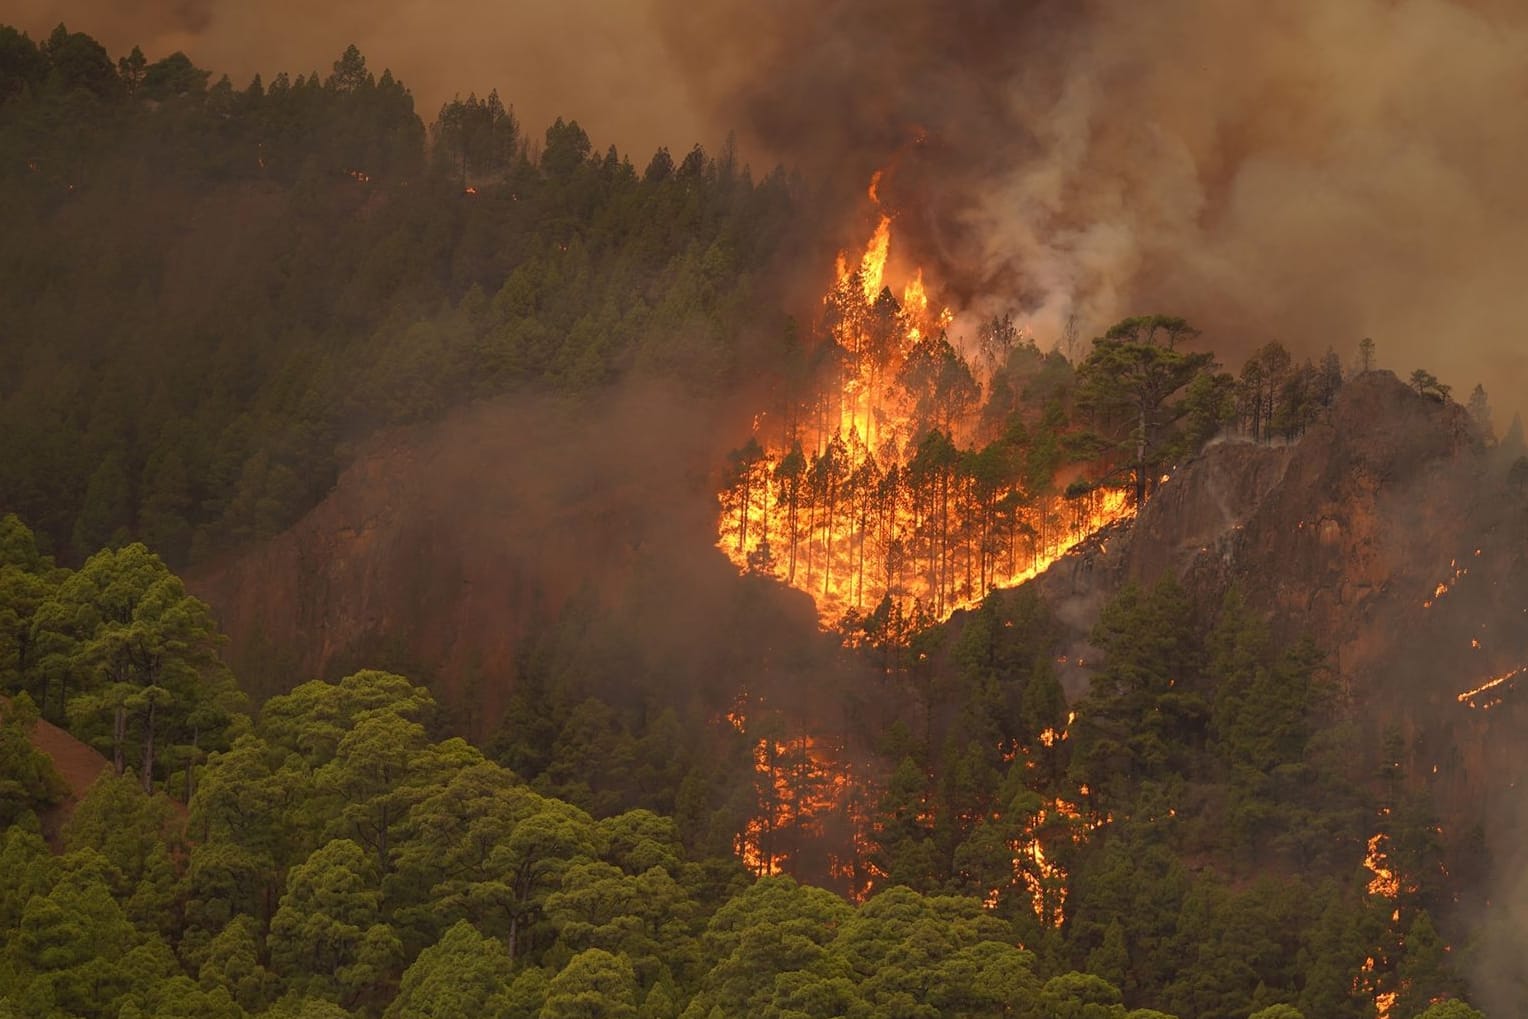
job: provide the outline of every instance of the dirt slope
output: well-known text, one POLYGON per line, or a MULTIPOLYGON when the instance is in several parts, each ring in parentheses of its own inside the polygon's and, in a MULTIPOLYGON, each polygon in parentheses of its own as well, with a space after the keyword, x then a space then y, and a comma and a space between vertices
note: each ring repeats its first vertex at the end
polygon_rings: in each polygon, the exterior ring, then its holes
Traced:
MULTIPOLYGON (((188 576, 188 587, 212 605, 230 641, 227 656, 241 682, 259 698, 318 676, 334 677, 362 665, 397 669, 470 706, 490 722, 501 705, 526 637, 574 597, 590 596, 641 620, 642 639, 651 655, 686 658, 701 644, 726 640, 739 597, 736 570, 713 548, 715 488, 704 467, 721 461, 712 447, 737 431, 716 426, 710 410, 660 389, 619 394, 590 413, 545 399, 507 400, 466 409, 439 424, 380 435, 363 449, 326 499, 290 530, 236 557, 188 576)), ((781 594, 802 616, 812 618, 805 596, 781 594)))
MULTIPOLYGON (((49 757, 69 791, 64 801, 44 812, 40 818, 44 835, 55 849, 59 848, 62 831, 77 804, 96 780, 111 767, 110 762, 94 749, 48 721, 39 718, 28 737, 32 746, 49 757)), ((6 698, 0 698, 0 707, 9 706, 6 698)))

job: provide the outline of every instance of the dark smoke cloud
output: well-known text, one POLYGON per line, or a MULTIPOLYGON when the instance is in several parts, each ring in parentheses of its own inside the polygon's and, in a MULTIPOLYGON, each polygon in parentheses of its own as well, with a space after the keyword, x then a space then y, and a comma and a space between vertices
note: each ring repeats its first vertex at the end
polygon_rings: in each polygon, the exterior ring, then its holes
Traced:
POLYGON ((1528 87, 1528 6, 1451 0, 1347 0, 1343 3, 1167 0, 1157 3, 847 0, 835 3, 656 0, 664 33, 680 54, 696 99, 742 133, 745 146, 834 181, 834 196, 845 202, 877 166, 893 166, 886 193, 916 258, 934 267, 956 303, 982 310, 1016 304, 1027 312, 1042 343, 1075 314, 1085 337, 1127 314, 1161 310, 1190 316, 1229 355, 1272 338, 1317 357, 1330 345, 1350 360, 1360 337, 1376 338, 1380 362, 1403 373, 1423 365, 1463 390, 1482 380, 1503 405, 1517 405, 1528 362, 1518 337, 1528 306, 1522 279, 1528 266, 1528 191, 1519 186, 1528 140, 1519 121, 1528 87))
POLYGON ((357 44, 375 74, 387 67, 415 93, 417 109, 427 124, 454 94, 499 92, 534 138, 557 116, 578 120, 598 145, 616 144, 641 165, 659 144, 685 151, 697 141, 713 146, 725 135, 704 135, 659 38, 649 27, 645 4, 588 0, 461 0, 448 4, 416 0, 336 0, 313 4, 298 0, 11 0, 0 8, 0 19, 44 38, 58 22, 98 38, 115 57, 139 45, 151 60, 179 49, 216 75, 226 73, 241 87, 257 72, 268 80, 277 72, 326 74, 347 45, 357 44))

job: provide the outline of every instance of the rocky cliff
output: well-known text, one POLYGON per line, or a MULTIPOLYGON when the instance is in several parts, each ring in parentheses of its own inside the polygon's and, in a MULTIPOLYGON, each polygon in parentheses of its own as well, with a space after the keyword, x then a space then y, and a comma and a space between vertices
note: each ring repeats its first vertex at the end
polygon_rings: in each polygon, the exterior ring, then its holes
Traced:
MULTIPOLYGON (((474 707, 493 717, 525 636, 581 590, 615 603, 668 658, 710 675, 722 665, 694 663, 698 643, 771 643, 764 620, 782 628, 776 643, 801 642, 787 630, 810 630, 811 608, 804 596, 781 590, 765 613, 756 594, 740 600, 737 574, 710 545, 713 487, 694 465, 718 462, 717 434, 732 434, 665 393, 626 394, 591 416, 545 401, 511 401, 473 408, 433 427, 378 436, 344 474, 330 496, 292 530, 239 558, 191 577, 193 589, 214 605, 231 640, 230 659, 258 694, 366 664, 398 668, 450 690, 474 682, 474 707)), ((1417 394, 1385 371, 1350 381, 1331 410, 1293 445, 1219 441, 1177 469, 1131 524, 1100 534, 1035 581, 1072 634, 1067 683, 1074 694, 1086 684, 1089 632, 1101 606, 1127 581, 1150 583, 1170 571, 1210 615, 1233 583, 1285 640, 1309 635, 1320 646, 1358 711, 1373 703, 1411 735, 1422 758, 1449 754, 1450 725, 1514 695, 1515 679, 1462 704, 1457 695, 1528 662, 1528 498, 1508 468, 1520 451, 1487 442, 1460 406, 1417 394)))
POLYGON ((1088 633, 1105 601, 1126 582, 1152 583, 1168 572, 1178 577, 1205 613, 1212 613, 1233 584, 1284 641, 1310 636, 1327 656, 1355 716, 1372 731, 1390 727, 1403 734, 1414 770, 1429 771, 1446 790, 1481 790, 1487 777, 1519 757, 1515 739, 1478 738, 1485 730, 1513 730, 1523 718, 1516 676, 1470 698, 1459 695, 1528 665, 1528 497, 1512 465, 1524 451, 1513 443, 1491 444, 1459 405, 1420 395, 1387 372, 1372 372, 1349 382, 1329 412, 1294 444, 1274 447, 1234 441, 1217 443, 1177 470, 1131 524, 1098 536, 1036 581, 1072 634, 1066 682, 1075 693, 1087 683, 1088 633))

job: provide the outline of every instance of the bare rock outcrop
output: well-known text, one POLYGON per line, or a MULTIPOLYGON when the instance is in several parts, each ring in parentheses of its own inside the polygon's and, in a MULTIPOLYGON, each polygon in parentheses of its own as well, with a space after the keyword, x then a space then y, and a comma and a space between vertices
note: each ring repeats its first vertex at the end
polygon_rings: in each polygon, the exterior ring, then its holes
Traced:
POLYGON ((1346 695, 1345 708, 1372 736, 1387 728, 1401 733, 1414 771, 1427 771, 1446 792, 1475 794, 1518 756, 1517 738, 1479 738, 1485 730, 1519 727, 1528 697, 1513 671, 1528 666, 1528 495, 1511 464, 1524 451, 1490 443, 1460 405, 1419 394, 1387 372, 1370 372, 1347 383, 1332 409, 1291 446, 1217 443, 1177 470, 1132 523, 1102 534, 1035 581, 1072 636, 1064 682, 1074 694, 1084 690, 1091 656, 1087 638, 1102 606, 1128 581, 1150 584, 1169 572, 1179 578, 1202 613, 1211 614, 1234 584, 1282 642, 1309 637, 1325 655, 1346 695), (1472 698, 1459 696, 1503 675, 1509 678, 1472 698))

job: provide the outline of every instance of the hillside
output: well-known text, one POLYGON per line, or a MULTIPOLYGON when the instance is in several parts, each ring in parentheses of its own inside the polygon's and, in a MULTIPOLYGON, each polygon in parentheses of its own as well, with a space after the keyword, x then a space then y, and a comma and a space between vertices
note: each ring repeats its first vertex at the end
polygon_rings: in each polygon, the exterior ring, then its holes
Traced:
MULTIPOLYGON (((288 648, 289 682, 342 667, 360 654, 389 653, 455 680, 469 661, 494 672, 507 666, 530 621, 554 611, 586 582, 606 587, 628 574, 637 553, 654 545, 673 555, 687 544, 686 579, 714 599, 733 573, 720 558, 704 555, 708 508, 693 469, 709 452, 705 417, 651 393, 631 396, 565 429, 545 408, 501 402, 462 413, 440 426, 390 432, 372 442, 322 503, 293 528, 250 552, 191 574, 191 587, 218 610, 241 675, 277 678, 261 649, 288 648), (643 429, 605 426, 643 419, 643 429)), ((1438 702, 1528 661, 1528 647, 1507 594, 1523 587, 1528 561, 1512 540, 1523 526, 1524 499, 1507 481, 1508 451, 1485 446, 1460 407, 1417 395, 1387 372, 1372 372, 1345 386, 1334 409, 1291 445, 1219 441, 1179 468, 1132 523, 1110 528, 1036 581, 1078 644, 1070 658, 1087 660, 1086 639, 1100 608, 1127 580, 1149 584, 1170 571, 1208 612, 1234 584, 1282 639, 1311 636, 1356 699, 1404 691, 1438 702)), ((1073 665, 1068 682, 1075 693, 1085 671, 1073 665)))
POLYGON ((1528 661, 1528 631, 1523 625, 1528 583, 1528 500, 1510 467, 1523 450, 1512 440, 1488 447, 1460 406, 1417 395, 1388 372, 1370 372, 1345 385, 1333 409, 1293 445, 1264 446, 1232 441, 1217 443, 1180 468, 1132 524, 1111 530, 1053 567, 1037 584, 1071 634, 1065 681, 1074 695, 1086 687, 1087 662, 1100 657, 1087 640, 1101 608, 1127 581, 1150 584, 1169 573, 1182 580, 1201 613, 1211 613, 1233 585, 1282 641, 1311 637, 1339 681, 1359 730, 1376 744, 1389 726, 1401 734, 1409 773, 1423 776, 1448 815, 1462 817, 1505 796, 1523 769, 1513 732, 1520 731, 1524 705, 1514 677, 1528 661), (1509 679, 1473 697, 1460 696, 1504 675, 1509 679))
POLYGON ((56 847, 61 844, 61 834, 75 807, 85 796, 90 788, 110 767, 110 762, 97 751, 60 728, 44 720, 38 720, 31 733, 31 744, 49 757, 58 773, 68 787, 68 795, 62 802, 45 812, 40 818, 45 836, 56 847))
MULTIPOLYGON (((48 758, 65 788, 65 794, 60 801, 41 811, 39 818, 43 835, 54 849, 61 847, 63 830, 78 803, 84 798, 91 787, 110 767, 110 762, 96 750, 49 721, 39 718, 31 726, 27 736, 30 745, 48 758)), ((0 716, 10 707, 10 699, 0 695, 0 716)))
POLYGON ((529 635, 551 626, 574 598, 594 599, 605 615, 620 615, 640 632, 641 650, 670 664, 684 661, 683 676, 717 676, 721 705, 736 693, 720 678, 737 670, 712 660, 713 656, 753 652, 724 636, 741 632, 740 612, 760 637, 777 624, 796 645, 814 627, 806 600, 759 585, 738 586, 736 572, 710 545, 711 505, 704 465, 718 456, 714 410, 660 386, 630 386, 613 393, 596 408, 544 398, 503 399, 468 408, 437 425, 382 433, 366 446, 323 501, 292 528, 246 553, 189 574, 189 588, 212 605, 230 639, 227 656, 250 692, 266 697, 314 676, 335 677, 359 665, 386 665, 432 681, 450 701, 471 699, 472 717, 498 718, 529 635))
MULTIPOLYGON (((483 735, 505 708, 531 634, 549 625, 580 591, 599 589, 603 612, 627 618, 636 658, 661 661, 696 684, 687 694, 717 709, 775 667, 770 650, 812 643, 814 624, 801 596, 759 581, 740 585, 732 568, 705 541, 708 506, 694 468, 708 454, 704 415, 645 392, 632 394, 565 428, 547 406, 483 405, 434 428, 390 432, 373 443, 324 501, 295 527, 252 552, 193 575, 190 586, 213 605, 231 639, 229 657, 249 687, 270 694, 312 677, 379 662, 432 680, 483 735), (760 639, 722 665, 726 635, 751 631, 760 639), (645 428, 607 427, 639 419, 645 428)), ((1518 769, 1516 744, 1493 735, 1518 724, 1512 679, 1472 700, 1458 695, 1528 663, 1528 637, 1519 624, 1528 560, 1521 545, 1526 502, 1508 478, 1511 451, 1484 443, 1461 407, 1419 395, 1387 372, 1371 372, 1345 385, 1335 406, 1293 444, 1220 441, 1180 467, 1131 524, 1111 527, 1051 568, 1034 584, 1063 626, 1066 664, 1059 673, 1071 698, 1081 697, 1100 653, 1087 642, 1101 608, 1130 580, 1148 586, 1169 573, 1184 582, 1201 618, 1210 618, 1234 585, 1282 644, 1309 636, 1339 682, 1364 743, 1376 748, 1389 728, 1403 737, 1407 767, 1458 818, 1471 814, 1507 790, 1518 769)), ((815 693, 790 699, 798 715, 831 710, 818 659, 788 688, 815 693)), ((626 666, 633 697, 641 669, 626 666)))
POLYGON ((1469 689, 1472 679, 1521 665, 1528 653, 1508 594, 1523 588, 1528 560, 1516 542, 1526 510, 1521 489, 1508 475, 1518 449, 1486 445, 1461 407, 1418 395, 1387 372, 1371 372, 1344 386, 1334 408, 1293 445, 1258 445, 1232 440, 1214 444, 1178 470, 1135 520, 1089 544, 1040 578, 1041 590, 1080 636, 1090 629, 1101 601, 1127 581, 1150 583, 1169 571, 1185 582, 1202 606, 1212 606, 1234 583, 1284 638, 1307 634, 1332 657, 1332 664, 1355 695, 1371 694, 1384 674, 1386 692, 1394 693, 1397 662, 1409 662, 1418 682, 1404 684, 1426 695, 1469 689))
MULTIPOLYGON (((0 897, 0 1018, 493 1019, 946 1016, 974 1019, 1476 1019, 1517 1014, 1528 997, 1528 816, 1521 793, 1528 656, 1528 455, 1518 422, 1498 442, 1491 414, 1519 403, 1511 337, 1518 248, 1450 242, 1453 231, 1514 238, 1513 155, 1457 111, 1508 106, 1464 92, 1437 138, 1413 114, 1419 58, 1403 46, 1400 81, 1351 58, 1354 35, 1396 42, 1375 23, 1338 18, 1341 67, 1359 68, 1363 89, 1326 88, 1312 23, 1231 16, 1231 43, 1205 46, 1204 18, 1011 4, 970 11, 835 9, 831 24, 757 6, 717 20, 664 0, 653 9, 676 70, 714 107, 713 147, 662 137, 647 160, 606 146, 572 118, 522 123, 545 100, 595 118, 613 93, 593 103, 498 47, 504 97, 448 57, 459 90, 432 119, 393 72, 337 37, 316 71, 267 69, 240 81, 196 66, 195 38, 232 11, 168 12, 186 52, 116 52, 61 23, 37 38, 0 24, 0 307, 9 370, 0 375, 0 897), (1320 80, 1267 75, 1244 39, 1320 80)), ((554 32, 514 4, 517 38, 585 74, 622 45, 606 32, 554 32)), ((1469 40, 1408 12, 1394 21, 1461 54, 1469 40)), ((492 44, 494 19, 455 19, 492 44)), ((343 13, 298 33, 316 46, 343 13)))

